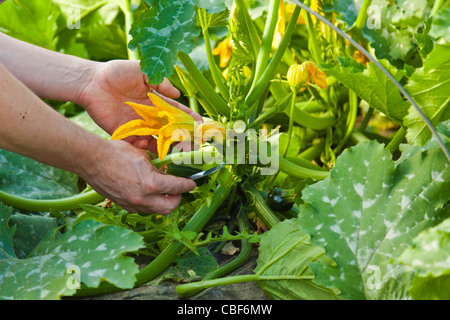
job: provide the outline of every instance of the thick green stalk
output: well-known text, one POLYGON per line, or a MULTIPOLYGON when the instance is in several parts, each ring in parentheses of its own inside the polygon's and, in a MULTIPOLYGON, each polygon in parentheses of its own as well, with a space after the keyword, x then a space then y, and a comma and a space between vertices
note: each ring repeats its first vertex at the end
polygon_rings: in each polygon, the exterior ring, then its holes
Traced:
POLYGON ((209 280, 191 283, 178 286, 176 288, 177 293, 181 296, 192 291, 192 290, 199 291, 209 288, 214 287, 235 284, 247 282, 268 281, 297 280, 310 280, 314 279, 314 275, 307 275, 303 276, 293 275, 266 276, 258 274, 253 274, 251 275, 240 275, 209 280))
POLYGON ((241 283, 259 281, 259 276, 255 274, 252 275, 241 275, 229 277, 221 278, 190 283, 182 285, 177 286, 176 289, 177 293, 182 297, 189 296, 191 292, 198 292, 204 290, 208 288, 220 286, 224 285, 228 285, 241 283))
POLYGON ((352 38, 358 43, 360 39, 362 34, 362 31, 366 22, 368 16, 368 12, 367 11, 371 4, 372 4, 372 0, 364 0, 364 1, 359 13, 354 26, 352 30, 352 38))
POLYGON ((262 42, 258 55, 256 65, 255 76, 253 81, 253 85, 255 85, 263 73, 267 65, 270 58, 271 48, 277 22, 278 22, 278 12, 279 8, 280 0, 271 0, 268 12, 268 18, 263 35, 262 42))
POLYGON ((208 62, 210 67, 210 71, 214 82, 225 101, 229 101, 230 96, 229 91, 226 85, 225 86, 224 78, 220 72, 217 65, 216 65, 212 51, 210 38, 208 30, 205 26, 202 26, 202 30, 204 38, 207 56, 208 62))
POLYGON ((430 17, 432 17, 438 13, 443 4, 444 4, 445 0, 435 0, 432 10, 430 14, 430 17))
POLYGON ((229 116, 230 113, 230 109, 227 103, 216 93, 214 89, 208 81, 203 75, 189 56, 189 55, 181 51, 178 53, 178 57, 192 78, 195 84, 200 91, 204 96, 207 102, 210 106, 214 106, 219 113, 225 116, 229 116))
POLYGON ((257 119, 252 122, 249 126, 249 128, 257 128, 271 118, 277 114, 285 109, 291 99, 291 97, 292 93, 291 93, 281 101, 276 103, 273 107, 270 108, 266 111, 259 115, 257 119))
POLYGON ((51 210, 65 211, 69 211, 79 209, 81 204, 96 204, 105 199, 93 190, 85 193, 81 193, 70 197, 58 199, 42 200, 36 199, 32 199, 16 196, 9 194, 3 191, 0 191, 0 201, 10 206, 20 209, 30 211, 47 212, 51 210))
POLYGON ((300 158, 308 160, 312 160, 317 158, 318 157, 319 157, 322 152, 325 145, 325 143, 323 140, 320 142, 315 144, 301 152, 298 156, 300 158))
POLYGON ((346 131, 343 138, 341 139, 339 144, 334 150, 335 154, 339 153, 347 141, 353 131, 357 115, 358 107, 358 97, 354 91, 350 90, 349 91, 349 113, 347 118, 346 127, 346 131))
POLYGON ((292 93, 289 118, 289 123, 287 135, 287 140, 284 151, 283 152, 281 157, 286 158, 290 144, 291 141, 294 124, 294 116, 296 97, 296 92, 295 88, 290 88, 292 89, 292 93))
MULTIPOLYGON (((131 0, 124 0, 125 7, 124 5, 120 6, 125 18, 125 28, 126 38, 127 44, 132 40, 132 36, 129 33, 133 23, 134 23, 134 18, 133 13, 131 9, 131 0)), ((130 60, 140 60, 140 58, 138 50, 134 50, 134 51, 128 48, 128 46, 127 45, 128 58, 130 60)))
POLYGON ((189 102, 189 106, 194 112, 199 113, 200 113, 199 109, 198 102, 197 98, 194 96, 189 96, 188 98, 189 102))
POLYGON ((327 171, 315 170, 303 167, 293 163, 290 161, 281 157, 279 159, 279 170, 291 176, 298 179, 305 179, 309 177, 313 179, 320 180, 327 178, 331 173, 327 171))
POLYGON ((358 129, 360 132, 364 132, 366 129, 372 116, 374 112, 374 108, 370 106, 365 116, 358 129))
POLYGON ((393 154, 398 148, 403 141, 406 135, 406 129, 403 127, 399 127, 401 128, 397 131, 392 139, 386 147, 386 149, 392 153, 393 154))
MULTIPOLYGON (((301 10, 299 7, 296 7, 288 24, 286 28, 285 33, 282 39, 269 64, 266 69, 261 71, 262 75, 259 78, 255 77, 253 85, 245 100, 246 106, 252 106, 259 98, 269 83, 273 76, 275 72, 275 70, 279 64, 289 43, 290 43, 291 37, 295 29, 296 23, 301 10)), ((271 49, 271 42, 270 47, 271 49)))
POLYGON ((318 115, 314 115, 301 109, 301 108, 296 105, 294 107, 295 110, 292 117, 293 121, 299 125, 316 130, 323 130, 327 128, 332 126, 335 122, 335 118, 333 114, 329 112, 318 115))
POLYGON ((268 206, 266 202, 262 196, 259 190, 257 190, 254 186, 249 183, 245 183, 242 187, 245 192, 246 197, 248 202, 249 202, 256 214, 261 220, 267 228, 271 228, 280 222, 280 220, 272 211, 268 206))

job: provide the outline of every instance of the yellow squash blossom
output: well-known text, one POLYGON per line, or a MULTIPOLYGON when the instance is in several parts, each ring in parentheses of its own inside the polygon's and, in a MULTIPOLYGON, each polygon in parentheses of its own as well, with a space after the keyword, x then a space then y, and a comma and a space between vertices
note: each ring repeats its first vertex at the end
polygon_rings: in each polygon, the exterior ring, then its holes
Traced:
MULTIPOLYGON (((133 108, 142 119, 131 120, 118 128, 113 134, 111 139, 116 140, 123 139, 127 137, 136 135, 141 136, 153 135, 158 136, 157 147, 159 159, 162 160, 166 157, 172 143, 182 141, 183 134, 177 136, 173 134, 176 130, 181 129, 190 134, 192 139, 195 130, 196 122, 192 116, 177 108, 172 106, 153 93, 148 94, 153 106, 144 105, 131 102, 126 103, 133 108)), ((221 124, 214 122, 214 127, 225 130, 221 124)), ((212 127, 209 124, 209 129, 212 127)), ((203 142, 207 139, 202 139, 203 142)))
POLYGON ((289 84, 294 87, 298 86, 309 81, 309 74, 307 69, 305 68, 305 64, 293 64, 295 65, 291 65, 288 71, 287 75, 287 79, 289 84))
POLYGON ((299 65, 293 65, 289 68, 287 76, 288 81, 291 86, 295 86, 299 85, 303 82, 303 85, 300 91, 304 91, 308 85, 308 82, 313 83, 320 87, 322 89, 327 89, 327 80, 326 76, 314 63, 310 61, 306 61, 299 65))
POLYGON ((232 38, 228 37, 227 38, 220 42, 217 47, 213 49, 213 55, 219 55, 220 57, 220 66, 221 68, 225 68, 227 66, 231 59, 231 55, 233 47, 232 46, 231 39, 232 38))

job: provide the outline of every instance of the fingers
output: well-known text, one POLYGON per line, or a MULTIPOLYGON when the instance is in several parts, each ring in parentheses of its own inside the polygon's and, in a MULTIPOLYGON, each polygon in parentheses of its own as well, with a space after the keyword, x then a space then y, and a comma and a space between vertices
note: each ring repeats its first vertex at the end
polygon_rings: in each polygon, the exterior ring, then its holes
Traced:
POLYGON ((154 179, 154 183, 156 184, 158 193, 171 195, 178 194, 186 193, 196 188, 196 183, 189 179, 176 177, 171 175, 164 175, 155 172, 154 179))
POLYGON ((175 87, 172 84, 167 78, 164 78, 163 82, 159 85, 157 86, 156 90, 162 94, 170 98, 175 99, 180 97, 180 91, 175 87))
POLYGON ((175 195, 156 195, 148 199, 152 202, 152 206, 158 208, 154 211, 148 213, 158 213, 162 215, 167 215, 169 214, 180 204, 181 200, 181 196, 182 195, 179 194, 175 195))
POLYGON ((146 198, 145 202, 140 205, 141 209, 139 211, 151 214, 154 213, 158 213, 164 215, 171 213, 181 202, 181 194, 193 190, 196 186, 195 182, 191 180, 167 175, 163 175, 155 172, 152 183, 156 189, 152 189, 152 195, 146 198))
MULTIPOLYGON (((163 82, 161 84, 157 85, 149 85, 150 88, 159 92, 160 94, 170 98, 175 99, 180 97, 180 91, 175 87, 172 84, 167 78, 164 78, 163 82)), ((145 74, 144 77, 145 80, 147 84, 148 82, 148 78, 145 74)))

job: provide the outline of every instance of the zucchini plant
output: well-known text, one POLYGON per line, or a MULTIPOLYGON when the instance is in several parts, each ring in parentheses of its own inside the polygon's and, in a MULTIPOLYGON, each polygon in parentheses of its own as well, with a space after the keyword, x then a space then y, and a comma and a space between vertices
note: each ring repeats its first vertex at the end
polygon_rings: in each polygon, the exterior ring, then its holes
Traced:
MULTIPOLYGON (((447 32, 450 10, 446 1, 429 2, 370 0, 255 1, 251 0, 175 0, 167 1, 143 0, 136 9, 127 0, 119 8, 124 12, 125 28, 129 29, 128 58, 138 58, 150 84, 160 84, 166 76, 184 93, 182 100, 205 118, 200 126, 189 116, 148 93, 154 107, 129 104, 143 119, 123 125, 111 136, 115 140, 132 135, 158 135, 158 154, 152 155, 154 165, 170 174, 185 176, 226 162, 219 172, 200 182, 195 190, 184 196, 179 208, 167 216, 132 214, 113 204, 105 205, 94 190, 49 200, 28 199, 10 190, 0 190, 0 201, 19 210, 49 212, 59 227, 47 228, 52 237, 41 235, 31 249, 20 246, 20 213, 5 205, 0 206, 0 298, 58 298, 71 295, 84 296, 113 292, 143 285, 160 277, 171 278, 169 268, 189 250, 197 254, 197 265, 201 265, 204 257, 197 252, 200 247, 218 251, 226 241, 240 242, 240 254, 227 265, 213 268, 199 278, 193 270, 181 280, 189 282, 176 287, 181 296, 190 296, 212 286, 254 281, 273 299, 365 299, 446 298, 450 289, 444 280, 450 269, 447 250, 450 189, 450 112, 448 94, 450 90, 450 42, 447 32), (75 278, 62 269, 44 286, 37 285, 37 278, 23 279, 11 274, 32 270, 45 255, 56 254, 56 248, 67 255, 66 265, 78 267, 76 286, 68 288, 66 284, 75 278), (95 239, 103 232, 129 238, 119 251, 114 241, 97 244, 115 252, 103 274, 87 261, 88 244, 76 242, 61 247, 57 245, 82 236, 84 231, 95 239), (253 242, 260 242, 258 263, 253 275, 230 277, 225 276, 248 260, 253 242), (130 254, 150 256, 150 262, 139 270, 130 266, 130 254), (191 150, 179 150, 172 144, 185 139, 193 143, 191 150), (433 246, 433 253, 423 253, 426 245, 433 246), (17 292, 19 287, 26 288, 26 294, 17 292)), ((56 259, 48 261, 48 269, 61 262, 56 259)))

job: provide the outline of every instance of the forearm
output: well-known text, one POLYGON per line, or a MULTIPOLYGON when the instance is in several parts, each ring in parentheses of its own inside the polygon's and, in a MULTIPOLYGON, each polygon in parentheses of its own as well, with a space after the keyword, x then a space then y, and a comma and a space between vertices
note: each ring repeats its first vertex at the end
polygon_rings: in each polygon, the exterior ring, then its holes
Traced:
POLYGON ((0 63, 4 65, 13 75, 23 83, 37 95, 42 98, 80 103, 80 95, 83 87, 91 81, 95 72, 96 66, 99 62, 90 61, 76 57, 55 52, 26 43, 10 37, 0 32, 0 63))
POLYGON ((88 132, 62 116, 44 103, 0 64, 0 148, 4 149, 30 157, 36 160, 83 176, 94 162, 92 150, 100 148, 104 140, 88 132))

